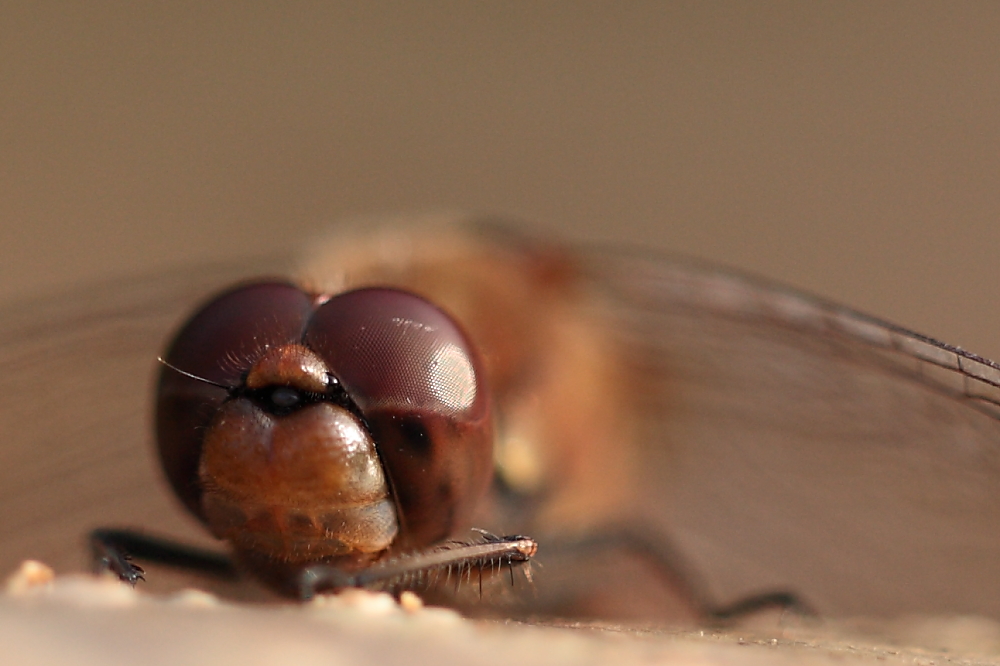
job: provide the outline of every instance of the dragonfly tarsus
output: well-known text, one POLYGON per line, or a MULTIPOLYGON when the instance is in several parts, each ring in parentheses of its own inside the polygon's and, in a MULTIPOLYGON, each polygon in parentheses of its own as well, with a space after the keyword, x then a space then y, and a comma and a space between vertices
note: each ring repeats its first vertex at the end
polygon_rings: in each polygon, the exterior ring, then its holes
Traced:
POLYGON ((806 617, 814 617, 819 615, 814 609, 792 592, 776 591, 751 595, 726 606, 719 606, 706 609, 705 614, 708 619, 723 622, 739 619, 765 610, 778 609, 791 612, 806 617))
POLYGON ((134 586, 140 580, 144 580, 144 570, 132 560, 137 559, 200 573, 219 579, 238 579, 237 570, 229 557, 223 554, 178 543, 168 539, 129 529, 101 528, 91 531, 89 539, 95 571, 111 571, 122 580, 134 586))

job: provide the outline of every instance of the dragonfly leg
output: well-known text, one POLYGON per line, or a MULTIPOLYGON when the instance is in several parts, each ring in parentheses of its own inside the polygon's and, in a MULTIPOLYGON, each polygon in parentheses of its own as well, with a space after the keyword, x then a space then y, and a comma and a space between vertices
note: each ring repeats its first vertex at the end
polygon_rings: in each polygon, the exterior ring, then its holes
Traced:
POLYGON ((721 604, 712 599, 702 578, 680 553, 678 549, 663 535, 648 535, 648 531, 636 527, 619 525, 576 537, 546 541, 546 552, 557 554, 588 555, 610 551, 623 551, 647 563, 661 580, 699 617, 708 622, 726 622, 740 619, 764 610, 777 609, 805 616, 818 615, 810 605, 793 592, 786 590, 772 590, 752 594, 729 603, 721 604))
POLYGON ((133 559, 156 563, 199 573, 216 578, 233 580, 239 577, 231 558, 223 554, 178 543, 166 538, 153 536, 143 532, 128 529, 100 528, 92 531, 88 537, 95 571, 110 571, 122 580, 134 586, 139 580, 144 580, 144 570, 134 563, 133 559))
POLYGON ((534 540, 520 535, 498 536, 480 531, 481 538, 474 542, 453 542, 423 551, 396 556, 376 563, 356 572, 349 572, 334 566, 319 564, 305 568, 298 576, 298 590, 300 598, 309 599, 319 592, 353 587, 388 591, 395 594, 431 583, 443 576, 470 574, 478 569, 480 580, 484 570, 492 573, 528 563, 538 548, 534 540))

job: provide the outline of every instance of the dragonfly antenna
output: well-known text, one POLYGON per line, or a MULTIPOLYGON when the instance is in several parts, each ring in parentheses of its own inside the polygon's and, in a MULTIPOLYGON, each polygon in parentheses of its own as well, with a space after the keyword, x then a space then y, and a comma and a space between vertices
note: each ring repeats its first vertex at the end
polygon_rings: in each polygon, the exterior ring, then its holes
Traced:
POLYGON ((191 373, 183 370, 166 361, 161 357, 157 357, 157 361, 166 367, 186 377, 229 391, 231 391, 232 387, 191 373))

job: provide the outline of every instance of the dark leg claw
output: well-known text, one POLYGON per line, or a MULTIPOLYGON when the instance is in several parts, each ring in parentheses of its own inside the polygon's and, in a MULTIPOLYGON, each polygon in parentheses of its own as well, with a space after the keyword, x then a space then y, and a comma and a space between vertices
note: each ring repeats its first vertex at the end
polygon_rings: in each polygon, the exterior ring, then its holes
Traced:
POLYGON ((89 538, 94 570, 100 572, 110 571, 123 581, 133 586, 140 580, 144 580, 144 570, 132 561, 132 557, 193 571, 219 578, 234 579, 238 577, 236 570, 228 556, 179 544, 172 541, 132 530, 100 528, 91 532, 89 538))
POLYGON ((117 576, 120 580, 134 587, 139 580, 144 580, 144 570, 131 561, 131 556, 115 544, 113 538, 116 531, 99 529, 93 531, 90 536, 90 543, 93 561, 93 567, 96 573, 110 572, 117 576))

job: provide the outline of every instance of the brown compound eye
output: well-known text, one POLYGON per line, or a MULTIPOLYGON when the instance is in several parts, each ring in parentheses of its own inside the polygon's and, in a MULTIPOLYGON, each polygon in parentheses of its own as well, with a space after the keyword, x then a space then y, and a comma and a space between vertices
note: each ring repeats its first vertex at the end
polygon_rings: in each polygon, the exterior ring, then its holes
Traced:
MULTIPOLYGON (((215 383, 237 388, 252 364, 267 348, 297 342, 314 307, 311 297, 290 283, 263 282, 238 287, 224 293, 204 305, 179 331, 164 356, 164 360, 173 367, 215 383)), ((225 390, 183 375, 165 366, 160 373, 157 392, 156 425, 159 455, 166 475, 175 492, 195 515, 202 516, 198 470, 205 430, 228 395, 225 390)))
POLYGON ((492 472, 492 432, 489 401, 478 358, 464 334, 447 314, 420 297, 394 289, 368 288, 341 294, 321 306, 310 320, 302 340, 327 363, 359 406, 374 436, 401 514, 402 548, 419 548, 444 538, 469 522, 473 509, 488 487, 492 472))

